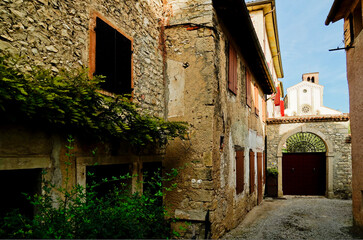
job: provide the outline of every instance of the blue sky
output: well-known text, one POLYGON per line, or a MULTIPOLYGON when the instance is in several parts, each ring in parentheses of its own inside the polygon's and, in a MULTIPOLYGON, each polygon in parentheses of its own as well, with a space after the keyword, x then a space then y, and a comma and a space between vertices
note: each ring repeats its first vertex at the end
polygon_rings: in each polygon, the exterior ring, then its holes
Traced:
POLYGON ((344 50, 330 52, 329 50, 338 47, 344 47, 343 40, 343 20, 326 26, 325 21, 334 0, 276 0, 276 8, 281 54, 284 73, 284 78, 281 79, 284 85, 284 89, 285 95, 287 88, 296 84, 302 80, 302 73, 319 72, 319 83, 324 86, 324 106, 329 107, 344 112, 349 112, 349 102, 348 87, 346 73, 346 59, 344 50))

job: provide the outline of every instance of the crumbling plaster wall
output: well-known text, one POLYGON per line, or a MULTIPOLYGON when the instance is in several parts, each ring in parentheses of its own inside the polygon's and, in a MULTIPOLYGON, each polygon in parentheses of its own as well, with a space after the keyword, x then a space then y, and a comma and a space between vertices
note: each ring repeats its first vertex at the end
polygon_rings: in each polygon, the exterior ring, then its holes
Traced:
POLYGON ((338 198, 351 198, 352 194, 352 171, 351 148, 351 144, 346 142, 347 138, 349 135, 349 127, 350 121, 333 121, 329 122, 321 122, 299 123, 273 124, 268 124, 267 129, 267 167, 278 167, 278 154, 277 150, 282 138, 291 131, 298 129, 314 129, 323 134, 325 138, 321 139, 326 143, 331 143, 333 149, 327 149, 332 156, 333 166, 333 197, 338 198))

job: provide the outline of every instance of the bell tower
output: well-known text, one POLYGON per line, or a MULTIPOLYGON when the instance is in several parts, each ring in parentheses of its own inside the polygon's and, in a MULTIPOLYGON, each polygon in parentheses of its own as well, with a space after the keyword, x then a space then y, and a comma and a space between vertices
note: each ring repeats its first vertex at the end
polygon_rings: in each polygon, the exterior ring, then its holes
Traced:
POLYGON ((316 72, 312 73, 306 73, 302 75, 302 81, 305 81, 317 84, 319 84, 319 72, 316 72))

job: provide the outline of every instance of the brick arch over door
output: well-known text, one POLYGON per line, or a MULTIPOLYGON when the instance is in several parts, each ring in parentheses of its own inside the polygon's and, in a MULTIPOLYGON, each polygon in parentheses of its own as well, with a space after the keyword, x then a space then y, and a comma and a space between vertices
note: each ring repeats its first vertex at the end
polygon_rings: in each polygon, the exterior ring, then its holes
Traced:
POLYGON ((279 142, 277 151, 279 176, 278 177, 278 195, 279 197, 283 196, 282 183, 282 166, 283 146, 288 138, 293 135, 300 132, 307 132, 312 133, 316 135, 322 139, 326 146, 326 191, 325 195, 329 198, 333 197, 333 159, 334 155, 333 150, 333 145, 331 142, 323 133, 316 129, 312 128, 306 128, 305 126, 301 126, 294 129, 284 134, 281 138, 279 142))

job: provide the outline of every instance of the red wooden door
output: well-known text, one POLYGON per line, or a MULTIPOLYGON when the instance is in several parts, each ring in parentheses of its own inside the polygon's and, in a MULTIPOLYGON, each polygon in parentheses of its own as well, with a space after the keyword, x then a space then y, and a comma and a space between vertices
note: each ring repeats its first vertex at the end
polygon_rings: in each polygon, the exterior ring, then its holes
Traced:
POLYGON ((287 153, 283 155, 282 163, 283 193, 286 195, 324 195, 326 187, 326 158, 325 153, 287 153))
POLYGON ((257 155, 257 187, 258 191, 257 200, 258 205, 262 202, 263 196, 263 167, 262 169, 263 163, 263 157, 262 152, 258 152, 257 155))

